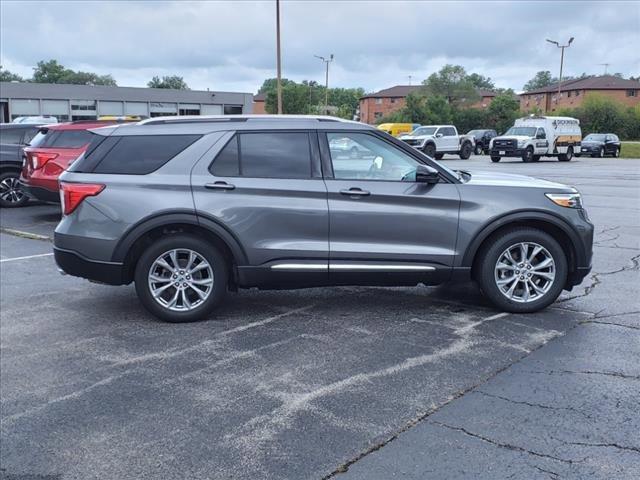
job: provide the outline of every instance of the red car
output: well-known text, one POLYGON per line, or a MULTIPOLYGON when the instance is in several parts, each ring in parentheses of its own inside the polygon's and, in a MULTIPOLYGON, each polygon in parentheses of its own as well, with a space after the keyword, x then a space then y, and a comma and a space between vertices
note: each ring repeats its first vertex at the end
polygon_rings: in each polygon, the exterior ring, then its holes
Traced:
POLYGON ((118 123, 114 121, 98 121, 81 121, 43 126, 31 141, 29 146, 24 148, 23 162, 20 180, 20 184, 29 197, 42 201, 59 203, 58 176, 80 155, 86 150, 91 139, 92 135, 88 130, 118 123))

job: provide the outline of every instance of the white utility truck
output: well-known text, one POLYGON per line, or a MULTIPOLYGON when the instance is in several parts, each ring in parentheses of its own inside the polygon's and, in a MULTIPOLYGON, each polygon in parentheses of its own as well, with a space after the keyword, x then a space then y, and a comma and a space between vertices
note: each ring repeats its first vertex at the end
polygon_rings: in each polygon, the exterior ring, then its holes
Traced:
POLYGON ((514 126, 509 129, 504 135, 495 137, 491 140, 489 153, 492 161, 497 162, 506 157, 520 157, 525 162, 536 162, 542 157, 557 157, 559 161, 570 161, 575 152, 579 152, 582 137, 579 120, 571 117, 533 116, 517 119, 514 126))

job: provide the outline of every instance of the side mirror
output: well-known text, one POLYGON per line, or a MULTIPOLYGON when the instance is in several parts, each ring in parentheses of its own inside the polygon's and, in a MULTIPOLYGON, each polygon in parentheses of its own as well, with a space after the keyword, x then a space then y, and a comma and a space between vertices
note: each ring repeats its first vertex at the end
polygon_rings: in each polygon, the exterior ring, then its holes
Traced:
POLYGON ((436 138, 440 138, 444 136, 443 135, 442 133, 437 133, 436 136, 436 138))
POLYGON ((427 165, 421 165, 416 166, 416 174, 415 178, 417 183, 435 184, 439 182, 439 172, 435 169, 427 165))
POLYGON ((545 137, 545 135, 540 133, 536 135, 536 139, 544 139, 545 137))

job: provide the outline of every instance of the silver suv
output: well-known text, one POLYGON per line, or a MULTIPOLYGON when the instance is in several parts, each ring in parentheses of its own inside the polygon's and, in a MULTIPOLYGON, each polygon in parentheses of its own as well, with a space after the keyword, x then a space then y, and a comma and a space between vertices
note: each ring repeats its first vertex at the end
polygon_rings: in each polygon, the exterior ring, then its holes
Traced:
POLYGON ((512 312, 532 312, 550 305, 563 290, 578 285, 591 269, 593 227, 574 188, 522 176, 451 170, 389 135, 363 124, 326 117, 253 116, 153 118, 133 125, 98 128, 88 150, 59 178, 64 215, 55 232, 55 257, 60 269, 69 274, 112 285, 135 283, 139 299, 151 313, 166 321, 181 322, 207 318, 229 290, 244 288, 282 289, 334 285, 433 285, 452 280, 474 279, 497 308, 512 312))

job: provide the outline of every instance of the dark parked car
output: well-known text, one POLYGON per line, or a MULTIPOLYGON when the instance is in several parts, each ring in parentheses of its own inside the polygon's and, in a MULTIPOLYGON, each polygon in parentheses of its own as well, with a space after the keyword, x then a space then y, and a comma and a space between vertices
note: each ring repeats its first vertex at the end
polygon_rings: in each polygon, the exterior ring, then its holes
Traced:
POLYGON ((38 132, 39 125, 20 123, 10 123, 6 124, 0 124, 0 207, 16 207, 23 206, 29 199, 22 190, 18 181, 22 165, 22 150, 38 132))
POLYGON ((617 135, 608 133, 606 134, 597 134, 593 133, 588 135, 582 140, 579 155, 577 152, 576 156, 587 155, 594 157, 601 157, 608 156, 619 157, 621 149, 621 143, 617 135))
POLYGON ((474 151, 475 155, 488 154, 490 141, 493 138, 497 136, 497 132, 495 130, 487 129, 476 129, 468 132, 467 135, 473 137, 475 140, 475 144, 474 151))
POLYGON ((113 285, 134 283, 140 300, 151 313, 167 321, 182 322, 206 317, 221 303, 227 291, 242 288, 282 289, 334 285, 434 285, 453 280, 476 279, 485 295, 500 309, 519 313, 536 311, 551 304, 563 290, 579 284, 591 269, 593 227, 582 205, 580 194, 572 187, 512 174, 453 171, 396 138, 367 125, 326 117, 244 116, 169 117, 146 120, 135 125, 96 129, 86 152, 60 176, 63 217, 55 231, 54 248, 56 263, 66 273, 113 285), (349 156, 339 144, 346 138, 372 154, 349 156))

